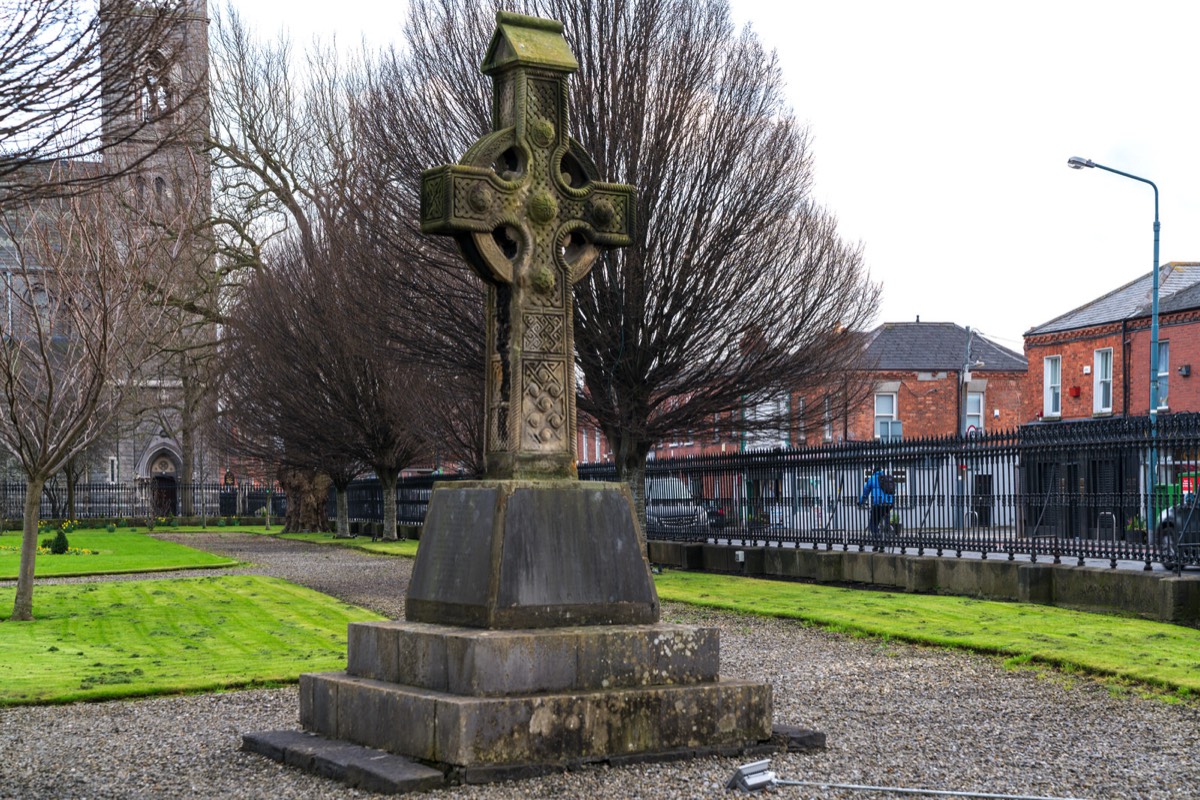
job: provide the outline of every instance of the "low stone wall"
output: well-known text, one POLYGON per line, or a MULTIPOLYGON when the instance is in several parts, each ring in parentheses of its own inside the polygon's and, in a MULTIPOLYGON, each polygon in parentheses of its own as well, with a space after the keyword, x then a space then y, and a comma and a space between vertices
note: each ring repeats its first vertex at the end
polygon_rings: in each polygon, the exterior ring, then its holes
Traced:
POLYGON ((1062 606, 1103 612, 1128 614, 1175 623, 1200 626, 1200 574, 1177 577, 1172 573, 989 559, 968 559, 867 552, 736 546, 650 541, 648 545, 650 563, 690 570, 700 570, 765 578, 806 580, 821 583, 864 584, 903 591, 957 595, 1062 606))

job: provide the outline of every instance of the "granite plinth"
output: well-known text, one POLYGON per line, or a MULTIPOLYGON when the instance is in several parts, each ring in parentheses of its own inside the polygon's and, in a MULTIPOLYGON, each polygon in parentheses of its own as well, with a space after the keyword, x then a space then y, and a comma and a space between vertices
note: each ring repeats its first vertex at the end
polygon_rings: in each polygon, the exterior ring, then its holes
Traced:
POLYGON ((640 535, 631 495, 625 484, 581 481, 487 480, 438 484, 432 495, 405 604, 408 621, 446 625, 514 629, 583 625, 650 624, 659 620, 659 603, 640 535))

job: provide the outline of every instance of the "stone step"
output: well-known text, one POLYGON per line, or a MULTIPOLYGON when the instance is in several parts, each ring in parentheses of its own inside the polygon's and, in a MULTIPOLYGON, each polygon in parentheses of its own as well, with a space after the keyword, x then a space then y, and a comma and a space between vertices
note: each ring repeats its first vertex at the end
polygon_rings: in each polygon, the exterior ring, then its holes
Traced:
POLYGON ((257 753, 294 767, 368 791, 386 794, 395 794, 426 791, 447 786, 447 780, 441 771, 418 763, 409 758, 356 744, 331 739, 309 732, 284 730, 243 734, 243 751, 257 753))
POLYGON ((343 783, 348 786, 382 794, 400 794, 426 791, 461 784, 478 784, 527 779, 557 772, 587 763, 605 763, 617 768, 649 763, 688 760, 708 756, 760 758, 780 753, 825 749, 825 734, 796 727, 776 725, 769 742, 749 746, 699 747, 624 756, 613 756, 597 761, 584 761, 565 764, 529 764, 476 767, 448 767, 446 776, 438 769, 421 764, 409 758, 307 732, 289 730, 247 733, 243 735, 243 751, 259 754, 298 769, 343 783))
POLYGON ((683 685, 717 681, 719 674, 719 638, 717 629, 670 624, 594 626, 530 630, 490 630, 399 621, 358 623, 349 625, 347 673, 354 676, 461 695, 499 696, 659 685, 683 685))

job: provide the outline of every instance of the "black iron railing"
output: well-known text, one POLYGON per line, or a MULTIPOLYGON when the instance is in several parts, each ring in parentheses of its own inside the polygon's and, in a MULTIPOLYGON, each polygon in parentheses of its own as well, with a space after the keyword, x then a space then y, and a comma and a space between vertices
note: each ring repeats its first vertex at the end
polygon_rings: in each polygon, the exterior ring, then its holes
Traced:
MULTIPOLYGON (((262 516, 269 502, 274 516, 280 516, 286 511, 286 498, 277 486, 245 482, 235 485, 211 482, 185 484, 165 479, 151 479, 132 483, 77 483, 70 493, 61 481, 51 481, 43 490, 38 515, 43 519, 139 519, 182 516, 204 518, 262 516)), ((9 521, 22 519, 26 494, 26 483, 15 481, 0 481, 0 513, 9 521)))
MULTIPOLYGON (((441 481, 456 480, 464 476, 450 475, 440 476, 424 475, 399 479, 397 487, 397 522, 401 525, 422 525, 434 483, 441 481)), ((383 491, 379 480, 372 478, 352 482, 347 489, 348 514, 351 521, 381 521, 383 517, 383 491)), ((336 516, 336 494, 331 490, 326 511, 332 519, 336 516)))
MULTIPOLYGON (((883 544, 903 554, 1043 559, 1081 564, 1087 559, 1141 563, 1200 564, 1200 513, 1193 518, 1195 488, 1200 472, 1200 414, 1161 416, 1154 436, 1145 418, 1033 425, 1018 430, 978 436, 889 442, 856 442, 813 448, 657 461, 647 463, 647 537, 654 539, 727 543, 865 549, 883 544), (863 483, 877 466, 896 478, 895 501, 886 526, 871 532, 869 503, 859 506, 863 483), (655 506, 678 506, 677 492, 656 499, 648 487, 670 480, 687 486, 695 503, 706 510, 707 520, 697 525, 660 524, 655 506)), ((615 474, 610 465, 588 466, 580 469, 581 477, 610 480, 615 474)))
MULTIPOLYGON (((800 449, 650 461, 646 467, 648 539, 861 550, 881 544, 898 552, 927 555, 1017 558, 1083 564, 1086 559, 1105 559, 1111 564, 1200 564, 1200 516, 1193 501, 1200 478, 1200 414, 1161 415, 1153 435, 1146 418, 1039 424, 980 436, 881 442, 854 442, 800 449), (896 479, 895 501, 886 531, 869 531, 870 508, 858 505, 864 480, 878 466, 896 479)), ((242 483, 234 487, 213 483, 177 485, 165 480, 128 484, 80 484, 75 487, 72 515, 80 519, 158 516, 256 516, 270 501, 273 515, 283 514, 287 501, 277 487, 242 483)), ((460 475, 403 477, 396 488, 400 524, 421 524, 435 482, 459 479, 460 475)), ((351 520, 381 521, 384 497, 377 479, 352 482, 348 494, 351 520)), ((24 497, 24 483, 0 482, 0 502, 8 519, 20 519, 24 497)), ((52 485, 43 493, 41 513, 45 519, 68 516, 64 486, 52 485)), ((580 479, 613 480, 616 472, 611 464, 587 464, 579 466, 580 479)), ((336 504, 331 490, 328 511, 333 518, 336 504)))

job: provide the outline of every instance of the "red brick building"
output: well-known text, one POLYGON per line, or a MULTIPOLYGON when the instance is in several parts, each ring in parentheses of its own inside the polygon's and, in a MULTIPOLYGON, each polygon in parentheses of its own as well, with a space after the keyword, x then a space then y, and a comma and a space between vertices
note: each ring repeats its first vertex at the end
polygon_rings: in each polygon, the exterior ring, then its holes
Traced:
MULTIPOLYGON (((1080 420, 1124 416, 1146 416, 1149 411, 1152 273, 1147 274, 1057 318, 1029 330, 1025 335, 1025 352, 1029 363, 1023 414, 1024 422, 1080 420)), ((1200 385, 1192 375, 1193 360, 1200 367, 1200 262, 1173 262, 1160 267, 1159 396, 1159 414, 1175 411, 1200 411, 1200 385)))
MULTIPOLYGON (((866 339, 863 362, 867 365, 865 377, 871 385, 869 398, 848 411, 833 439, 866 440, 877 438, 950 436, 965 432, 984 432, 1012 428, 1020 424, 1027 363, 1024 357, 968 329, 952 323, 886 323, 873 330, 866 339)), ((830 433, 827 427, 820 432, 825 439, 830 433)))
MULTIPOLYGON (((949 436, 968 430, 989 431, 1014 428, 1022 422, 1027 363, 1022 356, 954 323, 886 323, 864 335, 862 368, 848 370, 844 385, 802 394, 797 392, 768 411, 792 417, 792 423, 781 430, 734 433, 717 433, 737 429, 737 421, 724 420, 707 431, 695 431, 654 447, 651 458, 672 458, 831 444, 846 441, 867 441, 875 438, 949 436)), ((578 432, 577 450, 580 464, 611 461, 611 452, 601 432, 581 419, 578 432)))

